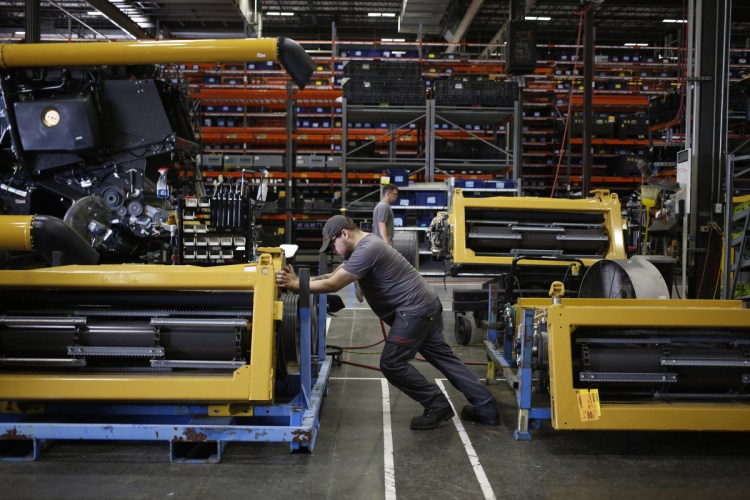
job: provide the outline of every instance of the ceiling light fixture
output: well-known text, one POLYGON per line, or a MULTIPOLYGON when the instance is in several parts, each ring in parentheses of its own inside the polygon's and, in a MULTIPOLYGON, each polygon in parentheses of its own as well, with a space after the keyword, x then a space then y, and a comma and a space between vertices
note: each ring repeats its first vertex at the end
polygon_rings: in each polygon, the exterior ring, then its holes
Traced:
POLYGON ((665 19, 664 18, 663 23, 679 23, 686 24, 687 22, 687 20, 679 19, 665 19))
POLYGON ((646 43, 636 43, 628 42, 630 43, 625 43, 624 46, 633 47, 646 47, 650 44, 646 43))
POLYGON ((266 14, 268 16, 294 16, 294 12, 285 12, 271 11, 267 11, 266 14))
POLYGON ((382 37, 381 42, 389 43, 387 42, 397 42, 395 43, 401 42, 405 42, 405 39, 403 38, 383 38, 382 37))
POLYGON ((101 16, 105 15, 101 12, 99 11, 89 11, 88 10, 87 15, 92 16, 101 16))
POLYGON ((525 20, 530 21, 549 21, 553 18, 545 16, 544 16, 525 16, 525 20))

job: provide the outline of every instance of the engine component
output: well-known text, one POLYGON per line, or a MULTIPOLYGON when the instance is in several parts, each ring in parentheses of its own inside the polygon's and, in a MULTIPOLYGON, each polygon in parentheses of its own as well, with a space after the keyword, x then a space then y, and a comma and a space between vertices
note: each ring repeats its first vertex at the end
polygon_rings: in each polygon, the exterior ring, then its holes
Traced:
POLYGON ((76 221, 76 230, 109 262, 148 260, 148 255, 161 255, 161 247, 169 236, 163 202, 157 202, 155 187, 159 168, 176 164, 192 168, 199 149, 189 114, 190 100, 185 89, 166 83, 156 66, 138 66, 169 63, 231 61, 280 61, 300 87, 304 88, 315 67, 313 61, 295 41, 281 38, 265 39, 126 42, 102 44, 46 44, 0 45, 0 130, 4 131, 0 138, 0 213, 15 215, 42 214, 76 221), (86 208, 72 207, 76 202, 87 197, 102 198, 109 214, 104 214, 98 202, 87 202, 86 208))

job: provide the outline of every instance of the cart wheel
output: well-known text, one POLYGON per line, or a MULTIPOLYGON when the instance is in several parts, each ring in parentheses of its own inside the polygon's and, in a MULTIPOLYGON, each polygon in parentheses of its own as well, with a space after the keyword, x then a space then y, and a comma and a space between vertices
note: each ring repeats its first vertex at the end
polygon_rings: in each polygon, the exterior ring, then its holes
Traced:
POLYGON ((454 332, 456 340, 459 344, 464 345, 468 345, 471 339, 472 333, 472 329, 471 324, 469 320, 466 316, 461 315, 457 315, 455 319, 455 323, 454 332))

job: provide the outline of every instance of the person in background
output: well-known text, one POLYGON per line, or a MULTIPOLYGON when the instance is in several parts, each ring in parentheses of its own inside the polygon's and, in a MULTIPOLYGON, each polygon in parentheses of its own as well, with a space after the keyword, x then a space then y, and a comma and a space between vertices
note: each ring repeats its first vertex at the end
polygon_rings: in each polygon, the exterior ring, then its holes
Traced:
POLYGON ((382 238, 388 245, 393 246, 394 230, 394 215, 391 206, 397 200, 399 192, 397 186, 393 184, 387 184, 382 189, 382 199, 375 207, 373 213, 373 234, 382 238))
MULTIPOLYGON (((329 218, 323 229, 323 242, 320 253, 331 250, 345 259, 342 265, 326 278, 310 280, 310 293, 333 293, 358 280, 370 307, 390 328, 380 359, 380 370, 390 383, 423 406, 423 414, 411 419, 411 430, 424 430, 437 428, 443 421, 449 420, 455 415, 450 402, 435 382, 427 380, 410 362, 419 353, 445 376, 471 403, 463 407, 461 414, 463 419, 488 425, 499 425, 499 414, 496 400, 454 353, 444 339, 441 301, 432 287, 398 251, 373 234, 362 231, 352 220, 341 215, 329 218)), ((276 283, 292 291, 299 290, 299 281, 291 266, 287 265, 286 269, 276 272, 276 283)))

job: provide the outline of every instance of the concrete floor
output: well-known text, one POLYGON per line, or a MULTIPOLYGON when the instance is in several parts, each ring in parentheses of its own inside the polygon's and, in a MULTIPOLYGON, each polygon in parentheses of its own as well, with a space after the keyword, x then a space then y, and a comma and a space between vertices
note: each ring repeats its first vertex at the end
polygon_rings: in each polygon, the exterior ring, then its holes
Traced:
MULTIPOLYGON (((143 498, 271 498, 356 499, 555 498, 747 498, 750 487, 750 433, 556 432, 546 425, 534 432, 534 441, 518 442, 512 438, 516 419, 514 394, 503 382, 489 386, 501 404, 501 426, 491 428, 455 419, 432 431, 409 431, 409 419, 422 411, 418 405, 382 381, 379 372, 345 364, 333 367, 329 391, 322 409, 320 430, 313 454, 290 454, 285 444, 239 444, 227 446, 221 465, 169 464, 166 443, 88 442, 56 443, 35 462, 0 463, 0 498, 138 499, 143 498), (389 409, 390 429, 384 416, 384 406, 389 409), (384 385, 388 392, 388 404, 384 405, 384 385)), ((355 302, 351 289, 340 293, 351 306, 331 321, 328 343, 344 346, 369 344, 382 338, 379 322, 366 306, 355 302)), ((435 280, 445 304, 446 339, 454 345, 450 293, 452 286, 477 286, 457 283, 444 290, 441 281, 435 280)), ((425 363, 417 363, 422 372, 444 384, 450 398, 457 410, 466 403, 462 395, 440 378, 441 374, 425 363)), ((481 363, 486 359, 477 333, 471 346, 454 348, 462 359, 481 363)), ((379 346, 346 354, 343 359, 362 364, 378 365, 379 346)), ((482 364, 470 366, 479 378, 485 376, 482 364)))

